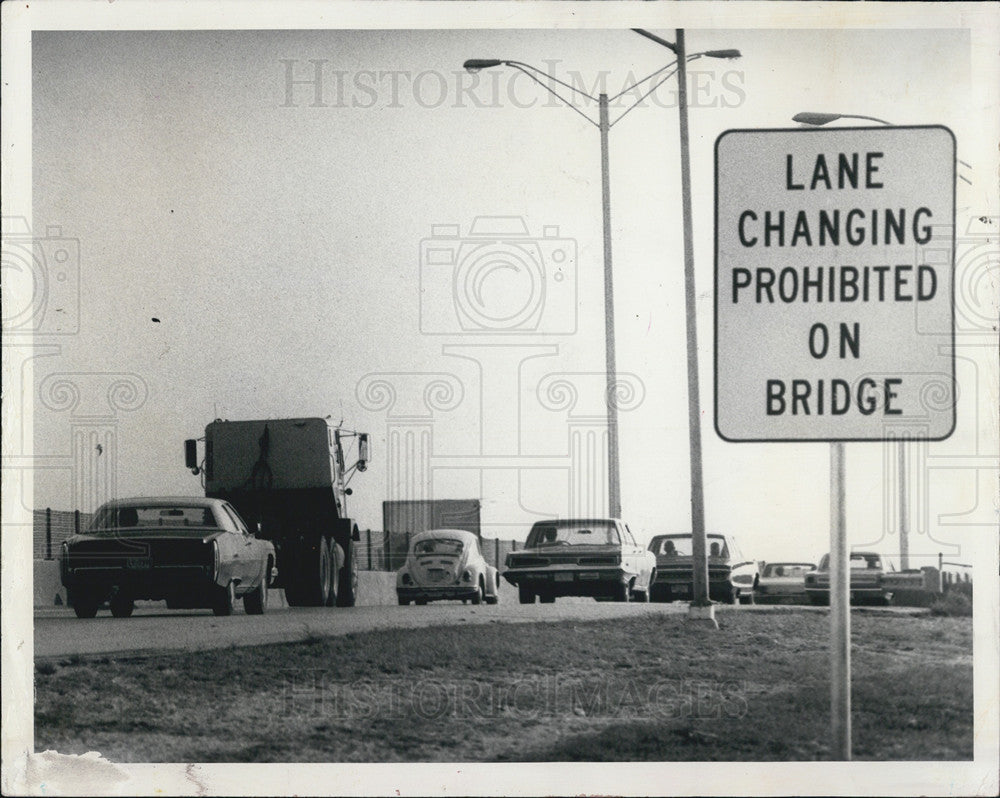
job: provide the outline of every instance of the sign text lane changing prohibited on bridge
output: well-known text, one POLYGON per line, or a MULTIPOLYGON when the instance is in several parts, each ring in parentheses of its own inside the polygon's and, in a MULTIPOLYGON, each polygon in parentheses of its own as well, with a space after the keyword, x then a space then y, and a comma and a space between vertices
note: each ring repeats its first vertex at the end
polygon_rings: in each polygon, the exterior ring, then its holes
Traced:
POLYGON ((728 131, 716 140, 715 421, 719 435, 729 441, 884 440, 891 425, 903 422, 925 431, 910 438, 947 439, 954 427, 953 291, 955 141, 951 131, 942 126, 728 131))

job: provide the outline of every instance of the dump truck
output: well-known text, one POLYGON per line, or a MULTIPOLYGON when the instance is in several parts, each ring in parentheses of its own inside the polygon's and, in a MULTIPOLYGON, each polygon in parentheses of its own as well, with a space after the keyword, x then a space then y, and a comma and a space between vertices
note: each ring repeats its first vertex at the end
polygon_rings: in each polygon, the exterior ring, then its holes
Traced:
POLYGON ((276 573, 270 587, 283 588, 289 606, 355 606, 358 587, 358 526, 347 514, 346 499, 352 492, 347 484, 356 472, 366 471, 369 453, 368 435, 331 425, 323 417, 240 421, 215 420, 205 428, 203 460, 198 460, 198 439, 185 440, 185 465, 196 475, 201 476, 206 497, 226 499, 260 538, 271 541, 275 549, 276 573), (345 443, 358 454, 355 462, 348 467, 345 461, 345 443))

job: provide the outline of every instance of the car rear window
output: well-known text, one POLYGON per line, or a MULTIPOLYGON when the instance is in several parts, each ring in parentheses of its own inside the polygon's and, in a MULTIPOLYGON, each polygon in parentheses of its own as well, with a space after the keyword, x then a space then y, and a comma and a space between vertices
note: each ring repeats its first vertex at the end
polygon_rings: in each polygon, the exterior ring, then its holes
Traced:
POLYGON ((563 545, 620 545, 619 534, 613 522, 560 522, 536 525, 532 529, 526 543, 528 548, 563 545))
MULTIPOLYGON (((692 535, 671 535, 661 538, 654 539, 651 549, 654 554, 662 556, 692 556, 692 535)), ((724 536, 711 534, 707 536, 709 556, 722 557, 728 557, 729 553, 724 536)))
POLYGON ((451 538, 434 538, 419 541, 415 543, 413 549, 415 554, 459 554, 463 551, 464 545, 462 541, 451 538))
POLYGON ((768 564, 765 568, 763 576, 768 577, 798 577, 803 576, 813 568, 808 564, 768 564))
POLYGON ((121 529, 151 527, 217 527, 218 525, 211 507, 186 505, 166 506, 152 506, 129 505, 103 508, 89 527, 93 531, 104 529, 121 529))

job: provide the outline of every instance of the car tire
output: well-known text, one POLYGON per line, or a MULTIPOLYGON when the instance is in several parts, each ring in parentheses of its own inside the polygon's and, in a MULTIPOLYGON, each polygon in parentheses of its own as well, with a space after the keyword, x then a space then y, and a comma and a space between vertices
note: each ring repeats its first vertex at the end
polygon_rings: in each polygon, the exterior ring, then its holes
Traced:
POLYGON ((272 560, 268 559, 263 581, 255 589, 244 595, 243 600, 245 613, 248 615, 262 615, 266 612, 269 596, 269 592, 267 584, 267 576, 270 572, 272 560))
POLYGON ((615 588, 614 601, 621 603, 628 603, 630 599, 631 589, 627 583, 618 583, 615 588))
POLYGON ((484 592, 482 582, 481 580, 478 584, 477 582, 476 592, 471 598, 471 603, 474 605, 478 605, 482 604, 483 600, 484 592))
POLYGON ((94 618, 96 616, 100 602, 97 597, 91 594, 77 591, 70 591, 68 598, 73 607, 76 617, 82 619, 94 618))
POLYGON ((354 607, 357 601, 359 578, 359 568, 354 539, 348 541, 345 550, 345 562, 340 571, 338 588, 336 596, 336 607, 354 607))
POLYGON ((134 599, 126 594, 118 593, 111 598, 109 603, 112 616, 118 618, 126 618, 131 616, 134 610, 134 599))
POLYGON ((650 588, 648 587, 644 590, 632 590, 632 601, 639 603, 649 603, 650 599, 650 588))
POLYGON ((740 603, 744 605, 755 605, 755 598, 754 593, 752 590, 744 595, 741 591, 739 598, 740 603))
POLYGON ((493 605, 497 605, 500 600, 500 596, 498 586, 495 589, 494 595, 485 595, 484 599, 487 604, 493 605))
POLYGON ((233 611, 235 600, 235 586, 233 582, 229 582, 226 586, 213 585, 213 590, 214 594, 213 598, 212 609, 215 616, 230 616, 233 611))
POLYGON ((724 603, 731 605, 737 604, 739 600, 739 588, 732 585, 728 585, 726 594, 724 597, 724 603))
POLYGON ((397 593, 398 604, 401 606, 408 606, 410 603, 410 599, 404 597, 398 594, 397 593))
POLYGON ((534 604, 536 596, 526 585, 519 585, 518 588, 519 604, 534 604))
POLYGON ((414 600, 414 603, 419 606, 423 606, 427 604, 428 600, 425 598, 418 598, 414 600))
POLYGON ((545 604, 550 604, 555 603, 556 597, 550 594, 539 594, 539 602, 545 604))

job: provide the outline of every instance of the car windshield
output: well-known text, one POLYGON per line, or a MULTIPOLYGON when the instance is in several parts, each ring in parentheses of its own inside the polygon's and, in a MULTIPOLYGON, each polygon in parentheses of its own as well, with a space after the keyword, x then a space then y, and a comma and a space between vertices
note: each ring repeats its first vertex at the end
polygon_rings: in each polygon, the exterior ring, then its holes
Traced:
POLYGON ((814 567, 810 564, 789 563, 774 563, 766 565, 763 574, 764 577, 802 577, 814 567))
MULTIPOLYGON (((650 547, 655 555, 664 556, 676 556, 685 557, 692 556, 692 535, 671 535, 655 539, 650 547)), ((724 536, 711 534, 707 536, 710 557, 729 557, 729 552, 724 536)))
POLYGON ((89 526, 91 531, 114 529, 126 529, 156 527, 203 527, 215 528, 219 526, 216 520, 211 507, 193 505, 159 506, 126 505, 128 506, 110 506, 102 508, 89 526))
POLYGON ((587 522, 555 522, 536 524, 531 530, 526 544, 527 548, 561 545, 620 545, 618 533, 613 522, 607 521, 589 521, 587 522))
MULTIPOLYGON (((877 570, 884 568, 879 554, 873 554, 851 553, 848 567, 852 570, 864 570, 868 569, 877 570)), ((818 570, 822 571, 826 571, 830 569, 829 554, 825 554, 821 559, 818 570)))
POLYGON ((414 545, 413 550, 415 554, 459 554, 463 551, 464 545, 462 541, 452 538, 431 538, 419 541, 414 545))

